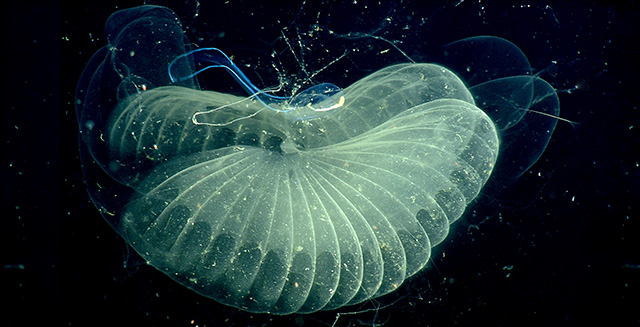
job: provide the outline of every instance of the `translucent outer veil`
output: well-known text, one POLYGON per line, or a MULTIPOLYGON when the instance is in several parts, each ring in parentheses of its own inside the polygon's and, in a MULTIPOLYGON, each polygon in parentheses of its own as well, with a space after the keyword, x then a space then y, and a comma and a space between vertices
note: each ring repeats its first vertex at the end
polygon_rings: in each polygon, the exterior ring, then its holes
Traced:
POLYGON ((263 110, 266 104, 255 96, 241 97, 199 88, 194 60, 174 60, 192 51, 176 14, 164 7, 144 6, 116 12, 106 23, 107 45, 94 55, 84 72, 77 88, 80 146, 85 179, 91 198, 106 220, 148 263, 190 289, 222 303, 249 311, 279 314, 306 313, 352 305, 392 292, 427 264, 432 248, 444 240, 452 223, 459 219, 494 171, 504 169, 505 179, 517 177, 538 159, 552 134, 556 120, 544 115, 530 115, 532 111, 556 115, 559 107, 556 94, 546 82, 532 75, 527 59, 513 43, 494 37, 478 37, 449 44, 445 65, 423 63, 390 65, 350 85, 339 85, 343 102, 335 113, 294 119, 277 110, 263 110), (457 75, 458 65, 474 76, 457 75), (170 78, 168 67, 181 78, 170 78))

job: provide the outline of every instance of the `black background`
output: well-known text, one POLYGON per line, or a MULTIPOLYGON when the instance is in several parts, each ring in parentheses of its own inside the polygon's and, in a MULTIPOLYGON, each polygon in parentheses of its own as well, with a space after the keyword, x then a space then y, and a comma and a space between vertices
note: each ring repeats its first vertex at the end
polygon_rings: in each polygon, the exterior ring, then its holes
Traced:
MULTIPOLYGON (((339 312, 366 310, 359 314, 342 314, 336 326, 378 325, 466 326, 471 325, 522 326, 595 324, 638 326, 640 322, 638 287, 640 272, 638 208, 640 197, 640 164, 637 63, 640 53, 640 8, 633 1, 620 5, 591 2, 524 2, 478 1, 421 3, 351 1, 337 2, 290 1, 288 5, 259 2, 202 0, 199 7, 195 1, 150 1, 171 7, 180 16, 190 40, 203 46, 214 46, 237 53, 236 63, 255 64, 255 77, 274 81, 273 67, 299 67, 281 38, 284 26, 290 39, 295 41, 292 26, 305 31, 314 21, 341 34, 358 33, 363 37, 310 40, 312 47, 335 49, 350 42, 359 52, 337 62, 316 78, 345 86, 377 69, 408 59, 376 35, 392 41, 415 61, 429 61, 430 53, 445 43, 476 35, 497 35, 516 43, 528 56, 535 70, 560 92, 561 116, 576 123, 560 122, 547 149, 539 161, 501 196, 486 195, 455 225, 446 241, 435 249, 431 264, 392 295, 339 312), (269 56, 274 49, 280 52, 276 62, 269 56)), ((78 156, 74 90, 80 74, 93 53, 106 44, 102 29, 111 12, 142 4, 138 1, 104 1, 97 3, 15 2, 3 3, 2 190, 2 291, 2 326, 32 325, 36 322, 77 326, 113 324, 129 326, 331 326, 338 312, 324 312, 308 315, 274 316, 241 312, 197 295, 151 267, 143 264, 101 217, 85 193, 78 156)), ((317 70, 331 58, 323 55, 318 62, 310 62, 309 69, 317 70)), ((294 69, 287 74, 303 74, 294 69)))

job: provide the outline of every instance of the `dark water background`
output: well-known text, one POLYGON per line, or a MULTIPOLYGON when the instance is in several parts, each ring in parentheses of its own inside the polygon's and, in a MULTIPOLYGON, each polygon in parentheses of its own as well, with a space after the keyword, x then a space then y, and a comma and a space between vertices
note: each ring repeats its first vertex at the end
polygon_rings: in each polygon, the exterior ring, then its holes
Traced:
MULTIPOLYGON (((390 64, 412 60, 428 62, 431 54, 443 44, 474 35, 496 35, 512 41, 524 51, 536 72, 559 90, 562 117, 577 123, 560 122, 546 151, 538 162, 513 185, 508 194, 493 198, 489 193, 454 226, 446 241, 434 249, 432 263, 391 295, 338 312, 366 311, 359 314, 341 314, 336 326, 479 326, 574 326, 601 322, 619 326, 637 326, 640 322, 638 287, 640 273, 638 205, 640 198, 640 166, 638 66, 640 55, 640 9, 635 1, 618 4, 584 1, 507 3, 502 1, 418 2, 404 3, 395 1, 307 2, 296 1, 270 5, 257 1, 149 1, 170 7, 181 17, 189 40, 202 46, 215 46, 236 54, 236 63, 252 65, 250 78, 277 82, 274 66, 290 75, 304 76, 304 68, 315 73, 347 48, 358 50, 319 73, 316 78, 344 86, 390 64), (340 36, 303 35, 315 24, 340 36), (305 54, 305 64, 291 53, 305 54)), ((2 270, 0 295, 3 301, 0 326, 34 325, 35 321, 68 326, 118 325, 123 326, 332 326, 337 312, 322 312, 310 315, 271 316, 237 311, 195 294, 142 262, 104 221, 90 201, 83 185, 77 150, 77 127, 74 105, 75 83, 92 54, 106 43, 102 29, 108 16, 117 10, 143 4, 139 1, 106 1, 91 3, 41 1, 29 2, 14 1, 3 3, 2 94, 2 270)))

